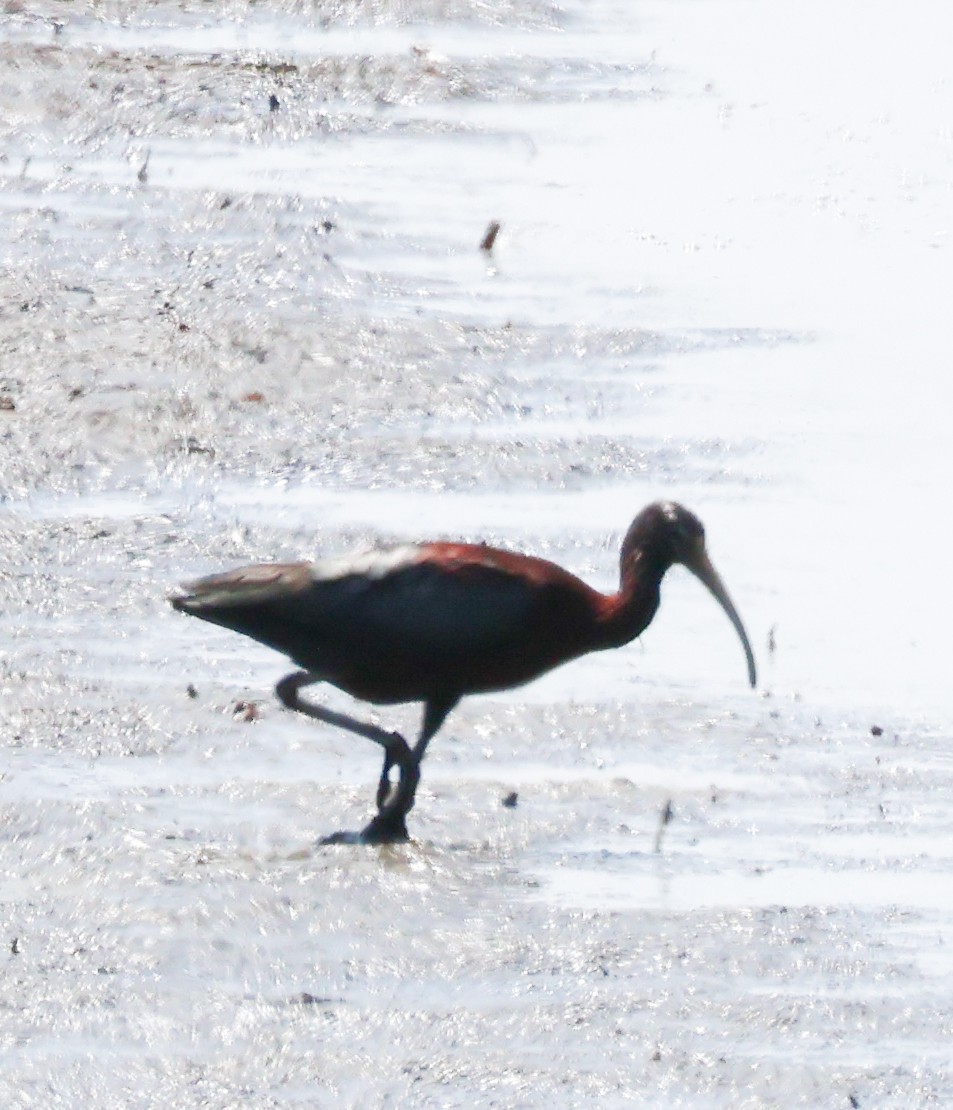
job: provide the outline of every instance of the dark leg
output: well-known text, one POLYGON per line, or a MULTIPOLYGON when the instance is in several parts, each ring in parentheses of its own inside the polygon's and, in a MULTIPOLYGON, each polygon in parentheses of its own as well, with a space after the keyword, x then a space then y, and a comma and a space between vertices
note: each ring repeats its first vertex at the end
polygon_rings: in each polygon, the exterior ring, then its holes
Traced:
POLYGON ((413 749, 408 749, 406 759, 394 759, 388 749, 378 792, 378 813, 359 835, 363 843, 383 843, 409 839, 406 827, 406 816, 414 806, 416 790, 420 779, 420 765, 429 742, 439 729, 458 699, 454 698, 443 702, 429 701, 425 704, 424 718, 420 735, 413 749), (400 769, 400 779, 392 791, 389 779, 390 766, 397 764, 400 769))
MULTIPOLYGON (((417 764, 422 761, 427 745, 442 725, 450 711, 454 708, 459 700, 455 698, 444 702, 427 702, 420 735, 411 753, 417 764)), ((390 769, 399 762, 388 751, 385 755, 384 765, 378 787, 376 800, 379 811, 383 809, 393 787, 389 775, 390 769)))
POLYGON ((385 748, 385 761, 377 792, 378 813, 360 834, 342 832, 323 839, 321 843, 393 843, 407 840, 406 815, 413 807, 420 776, 420 764, 429 741, 438 730, 458 699, 426 703, 423 725, 417 742, 412 750, 402 735, 384 730, 346 715, 302 700, 299 693, 302 687, 322 681, 322 677, 308 672, 295 672, 277 684, 276 693, 280 701, 287 707, 319 721, 340 727, 371 740, 385 748), (396 788, 390 783, 389 772, 393 766, 398 766, 400 774, 396 788))
POLYGON ((391 756, 390 752, 385 751, 384 762, 376 793, 376 803, 378 811, 382 810, 391 792, 393 785, 390 778, 390 773, 392 768, 396 762, 391 756))
MULTIPOLYGON (((321 722, 345 729, 381 745, 385 750, 384 771, 378 789, 378 807, 381 808, 381 794, 390 790, 389 771, 392 766, 400 766, 402 780, 410 773, 419 776, 411 749, 402 735, 396 732, 388 732, 372 724, 360 721, 347 715, 303 700, 299 692, 302 687, 322 681, 321 676, 305 672, 297 672, 281 680, 276 687, 276 695, 286 707, 321 722)), ((389 824, 382 822, 380 833, 374 842, 408 840, 405 824, 393 821, 389 824)), ((365 843, 364 834, 342 832, 323 839, 321 843, 365 843)))
POLYGON ((399 733, 386 731, 378 727, 343 714, 302 700, 298 692, 302 687, 323 681, 321 676, 301 671, 288 676, 276 685, 276 694, 283 705, 319 721, 353 732, 383 746, 392 759, 392 763, 399 763, 402 754, 410 755, 410 750, 404 738, 399 733))

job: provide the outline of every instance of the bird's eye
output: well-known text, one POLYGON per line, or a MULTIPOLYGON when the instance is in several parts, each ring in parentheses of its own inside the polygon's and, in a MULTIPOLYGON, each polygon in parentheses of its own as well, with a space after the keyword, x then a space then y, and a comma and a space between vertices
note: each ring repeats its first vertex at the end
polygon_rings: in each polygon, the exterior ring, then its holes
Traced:
POLYGON ((696 518, 688 517, 682 517, 678 522, 677 531, 678 537, 680 542, 688 546, 694 546, 700 542, 704 543, 704 530, 700 523, 696 518))

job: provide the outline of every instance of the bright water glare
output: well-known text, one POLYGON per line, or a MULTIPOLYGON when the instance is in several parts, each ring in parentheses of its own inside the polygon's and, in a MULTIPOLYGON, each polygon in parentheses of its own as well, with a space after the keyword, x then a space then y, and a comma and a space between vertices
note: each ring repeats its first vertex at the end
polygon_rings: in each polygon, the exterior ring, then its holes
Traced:
MULTIPOLYGON (((953 284, 953 137, 945 7, 701 0, 673 3, 373 3, 346 5, 183 3, 9 4, 2 20, 1 260, 9 279, 0 304, 1 901, 8 966, 0 1010, 0 1087, 6 1105, 344 1105, 944 1106, 953 1096, 949 1062, 951 694, 948 678, 948 293, 953 284), (461 537, 539 553, 611 591, 621 534, 641 506, 661 496, 686 502, 705 520, 709 550, 745 620, 761 667, 758 692, 746 689, 743 655, 723 615, 688 574, 670 574, 657 620, 637 645, 578 662, 525 689, 463 703, 433 744, 406 848, 320 850, 316 836, 365 819, 378 769, 376 751, 279 710, 269 691, 289 666, 272 652, 169 612, 164 595, 177 580, 240 563, 330 555, 387 541, 461 537), (490 219, 503 225, 491 256, 477 249, 490 219)), ((415 708, 377 712, 387 727, 417 728, 415 708)))

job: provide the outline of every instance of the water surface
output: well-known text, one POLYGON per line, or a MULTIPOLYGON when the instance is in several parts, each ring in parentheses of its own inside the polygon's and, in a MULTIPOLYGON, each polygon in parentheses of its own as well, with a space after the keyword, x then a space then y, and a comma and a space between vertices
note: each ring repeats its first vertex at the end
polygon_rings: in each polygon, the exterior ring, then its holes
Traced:
MULTIPOLYGON (((0 672, 2 731, 0 898, 7 963, 0 1028, 4 1103, 15 1106, 82 1105, 756 1106, 943 1105, 951 1098, 949 791, 945 501, 951 146, 944 10, 781 3, 763 11, 739 0, 686 4, 373 4, 314 10, 269 4, 20 5, 0 27, 5 76, 0 177, 5 283, 0 320, 0 672), (269 651, 172 614, 163 597, 177 580, 242 562, 327 555, 383 541, 460 536, 540 553, 611 590, 620 538, 636 510, 658 496, 695 507, 758 652, 761 683, 750 693, 734 632, 692 578, 673 572, 658 621, 635 646, 580 662, 519 692, 464 702, 431 748, 408 847, 315 849, 316 836, 366 820, 378 754, 280 710, 269 691, 287 666, 269 651), (476 249, 491 218, 504 225, 491 259, 476 249)), ((412 706, 377 715, 389 727, 416 728, 412 706)))

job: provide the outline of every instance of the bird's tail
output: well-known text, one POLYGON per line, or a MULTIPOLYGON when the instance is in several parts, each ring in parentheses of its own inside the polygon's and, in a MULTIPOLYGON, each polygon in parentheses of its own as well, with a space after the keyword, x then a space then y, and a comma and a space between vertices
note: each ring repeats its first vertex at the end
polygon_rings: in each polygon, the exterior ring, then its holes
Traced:
POLYGON ((168 598, 175 609, 198 616, 208 616, 218 610, 228 609, 288 598, 310 583, 309 563, 294 563, 290 564, 264 564, 249 566, 205 577, 184 584, 168 598))

